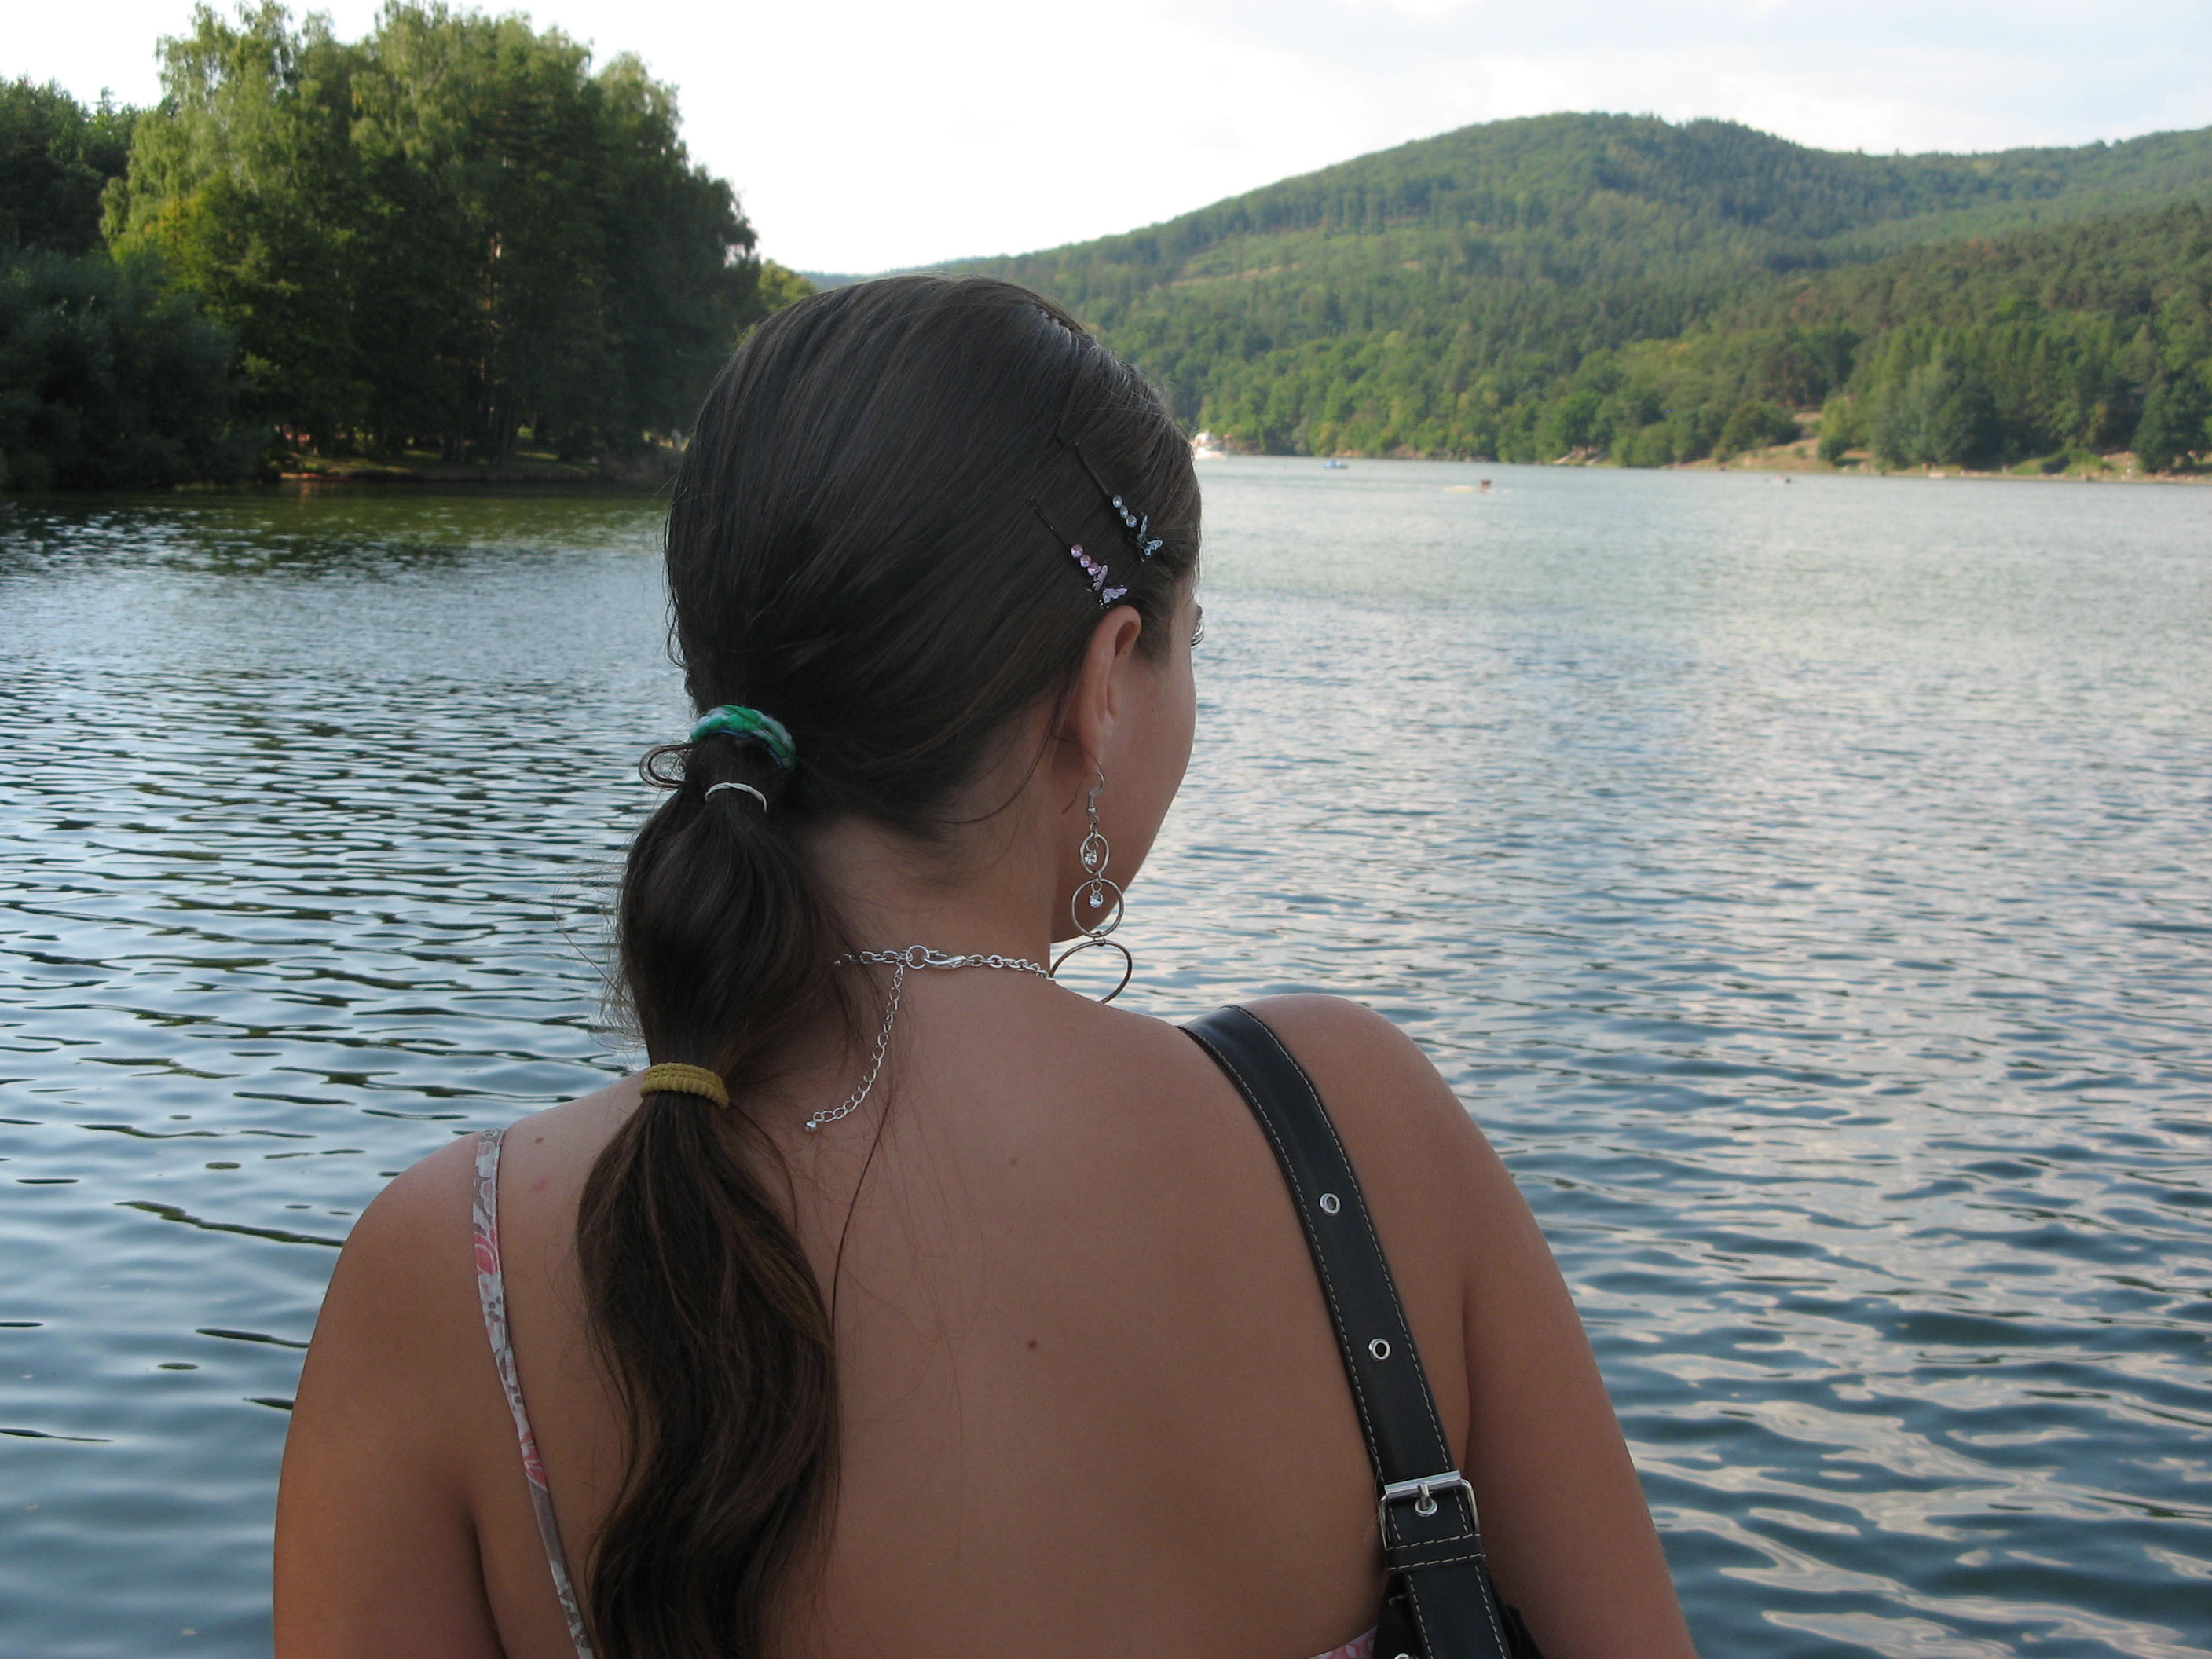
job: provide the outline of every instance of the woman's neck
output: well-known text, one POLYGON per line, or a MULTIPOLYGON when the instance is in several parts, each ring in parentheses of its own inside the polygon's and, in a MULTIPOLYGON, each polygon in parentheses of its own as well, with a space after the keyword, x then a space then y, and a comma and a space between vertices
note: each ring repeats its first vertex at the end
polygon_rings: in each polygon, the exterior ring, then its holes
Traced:
POLYGON ((1050 945, 1057 863, 1042 836, 1025 830, 1018 801, 1006 817, 969 827, 951 847, 930 847, 855 817, 826 826, 810 841, 808 852, 855 948, 878 951, 917 945, 951 953, 992 953, 1041 959, 1050 945))

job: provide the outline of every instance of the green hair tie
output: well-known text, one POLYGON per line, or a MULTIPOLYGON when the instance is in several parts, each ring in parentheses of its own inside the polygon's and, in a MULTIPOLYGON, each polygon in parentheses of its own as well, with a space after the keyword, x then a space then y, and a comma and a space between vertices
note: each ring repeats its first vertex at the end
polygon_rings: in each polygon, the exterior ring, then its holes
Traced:
POLYGON ((693 726, 689 740, 695 744, 718 732, 754 739, 767 749, 780 771, 789 771, 795 763, 795 749, 789 732, 779 721, 754 709, 738 705, 724 705, 708 711, 693 726))

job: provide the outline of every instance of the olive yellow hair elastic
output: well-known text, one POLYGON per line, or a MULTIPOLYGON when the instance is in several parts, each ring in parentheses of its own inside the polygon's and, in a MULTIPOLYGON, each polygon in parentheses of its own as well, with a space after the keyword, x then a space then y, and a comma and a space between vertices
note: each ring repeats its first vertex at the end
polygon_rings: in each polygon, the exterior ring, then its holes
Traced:
POLYGON ((719 1074, 704 1067, 678 1063, 658 1063, 648 1067, 640 1075, 641 1093, 676 1092, 703 1097, 719 1107, 726 1108, 730 1103, 726 1083, 719 1074))

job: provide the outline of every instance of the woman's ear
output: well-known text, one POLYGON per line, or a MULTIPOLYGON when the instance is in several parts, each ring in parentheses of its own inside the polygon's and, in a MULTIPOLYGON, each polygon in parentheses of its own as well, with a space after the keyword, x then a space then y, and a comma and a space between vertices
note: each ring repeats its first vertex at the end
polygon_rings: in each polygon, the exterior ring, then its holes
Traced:
POLYGON ((1126 679, 1139 661, 1136 647, 1144 624, 1135 607, 1123 604, 1105 611, 1093 630, 1056 734, 1063 752, 1079 763, 1085 775, 1099 767, 1130 696, 1126 679))

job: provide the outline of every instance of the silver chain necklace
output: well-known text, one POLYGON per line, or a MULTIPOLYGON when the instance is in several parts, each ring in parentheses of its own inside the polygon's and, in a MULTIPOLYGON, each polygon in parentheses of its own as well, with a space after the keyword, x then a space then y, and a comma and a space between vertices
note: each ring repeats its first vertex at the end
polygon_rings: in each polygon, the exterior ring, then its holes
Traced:
POLYGON ((838 1106, 813 1113, 802 1125, 811 1133, 854 1112, 866 1102, 877 1079, 886 1053, 899 1006, 904 975, 910 969, 953 969, 980 968, 1024 972, 1050 979, 1050 970, 1034 961, 996 954, 948 955, 916 944, 899 950, 852 952, 837 958, 840 964, 876 963, 891 965, 894 969, 883 1019, 867 1070, 855 1092, 838 1106))

